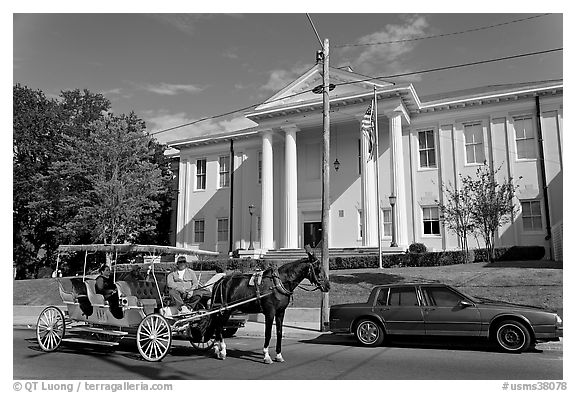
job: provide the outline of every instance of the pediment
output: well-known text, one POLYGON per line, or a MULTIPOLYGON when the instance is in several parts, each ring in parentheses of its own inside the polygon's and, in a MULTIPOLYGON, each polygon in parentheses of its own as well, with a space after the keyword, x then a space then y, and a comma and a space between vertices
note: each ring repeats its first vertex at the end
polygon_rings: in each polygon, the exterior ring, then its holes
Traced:
MULTIPOLYGON (((283 107, 295 105, 304 105, 309 102, 317 102, 322 99, 322 95, 313 93, 311 90, 316 87, 322 85, 323 81, 322 68, 322 64, 317 64, 301 76, 256 108, 250 115, 255 115, 262 111, 267 111, 283 107)), ((369 77, 347 70, 335 68, 330 68, 330 84, 337 85, 330 93, 330 98, 341 98, 364 94, 372 92, 375 86, 378 88, 383 88, 394 84, 380 80, 367 80, 369 77)))

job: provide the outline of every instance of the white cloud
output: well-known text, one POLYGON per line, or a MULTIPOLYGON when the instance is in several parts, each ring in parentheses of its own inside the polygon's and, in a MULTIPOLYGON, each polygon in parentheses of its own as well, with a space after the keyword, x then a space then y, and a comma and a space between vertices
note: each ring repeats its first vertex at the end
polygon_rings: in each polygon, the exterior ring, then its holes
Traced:
MULTIPOLYGON (((369 45, 385 42, 412 39, 424 36, 429 26, 425 16, 417 15, 410 15, 406 16, 402 16, 403 24, 388 24, 381 30, 361 37, 357 40, 357 44, 366 46, 347 47, 340 51, 341 57, 341 64, 351 64, 355 71, 373 76, 386 75, 411 71, 405 62, 406 55, 410 54, 416 46, 418 42, 406 42, 375 45, 369 45)), ((412 77, 411 80, 419 79, 419 77, 412 77)))
POLYGON ((231 118, 215 119, 211 119, 194 124, 181 127, 165 132, 158 132, 160 131, 190 123, 199 120, 188 116, 185 112, 175 113, 171 113, 166 110, 148 111, 143 113, 143 117, 147 124, 148 131, 152 133, 159 133, 154 136, 160 141, 166 143, 173 141, 181 140, 198 136, 229 132, 255 126, 255 123, 241 116, 231 118))
POLYGON ((277 92, 285 87, 299 77, 305 72, 313 66, 310 64, 296 65, 290 69, 278 69, 271 71, 269 79, 267 83, 259 89, 277 92))
POLYGON ((157 19, 187 34, 192 35, 194 34, 196 25, 199 21, 209 19, 213 17, 213 15, 207 14, 153 14, 152 17, 157 19))
POLYGON ((194 85, 188 84, 179 84, 162 83, 158 84, 151 84, 139 85, 139 87, 147 91, 162 95, 175 95, 181 92, 194 94, 203 91, 205 88, 194 85))

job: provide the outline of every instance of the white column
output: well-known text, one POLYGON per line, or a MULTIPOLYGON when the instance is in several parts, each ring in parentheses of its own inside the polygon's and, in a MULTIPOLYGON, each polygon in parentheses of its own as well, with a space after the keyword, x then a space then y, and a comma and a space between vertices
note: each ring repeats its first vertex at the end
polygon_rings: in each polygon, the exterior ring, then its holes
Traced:
POLYGON ((372 146, 372 158, 369 152, 370 144, 368 136, 360 129, 361 151, 361 198, 362 216, 363 220, 362 225, 363 230, 362 245, 365 246, 378 247, 378 226, 376 190, 375 165, 375 145, 372 146))
POLYGON ((284 200, 284 240, 283 244, 285 248, 298 248, 298 222, 297 199, 297 162, 296 135, 297 127, 294 126, 282 127, 285 132, 285 177, 284 200))
POLYGON ((391 165, 391 189, 396 197, 394 224, 396 228, 396 241, 399 247, 408 247, 407 205, 407 197, 404 170, 404 156, 402 140, 402 112, 393 112, 389 117, 389 123, 391 151, 393 158, 391 165))
POLYGON ((273 191, 273 159, 272 136, 272 130, 265 130, 262 135, 262 169, 261 190, 262 194, 261 199, 261 249, 266 250, 273 248, 273 202, 274 198, 273 191))
POLYGON ((186 209, 187 205, 186 200, 189 195, 187 190, 190 186, 188 184, 188 177, 187 172, 188 162, 186 159, 180 158, 179 165, 179 171, 178 201, 177 222, 176 245, 178 247, 184 247, 184 243, 186 242, 186 228, 188 224, 186 221, 186 209))

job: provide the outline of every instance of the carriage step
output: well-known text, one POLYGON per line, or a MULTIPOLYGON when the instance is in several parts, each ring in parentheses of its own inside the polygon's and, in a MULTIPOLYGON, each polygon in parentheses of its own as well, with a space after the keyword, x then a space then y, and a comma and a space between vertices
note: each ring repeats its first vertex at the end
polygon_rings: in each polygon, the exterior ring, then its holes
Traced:
POLYGON ((103 334, 111 336, 124 336, 128 334, 128 332, 123 331, 107 330, 105 329, 86 326, 79 326, 73 328, 74 333, 75 332, 81 332, 96 333, 103 334))
POLYGON ((110 347, 119 345, 119 343, 117 342, 112 342, 96 340, 92 340, 79 338, 65 338, 61 341, 68 343, 74 343, 89 344, 102 346, 106 346, 110 347))

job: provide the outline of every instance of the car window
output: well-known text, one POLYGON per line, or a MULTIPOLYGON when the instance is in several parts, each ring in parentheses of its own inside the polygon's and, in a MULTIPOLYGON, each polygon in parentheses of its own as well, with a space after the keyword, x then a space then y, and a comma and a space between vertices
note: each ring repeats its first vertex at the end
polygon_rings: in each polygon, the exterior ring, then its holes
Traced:
POLYGON ((380 305, 385 305, 387 304, 388 296, 388 289, 386 288, 384 288, 380 290, 377 300, 377 304, 380 305))
POLYGON ((390 291, 389 301, 388 306, 418 306, 418 302, 415 287, 405 287, 403 288, 391 288, 390 291))
POLYGON ((447 288, 443 287, 434 287, 430 288, 425 288, 424 290, 426 293, 431 304, 432 305, 440 307, 453 307, 459 304, 459 302, 464 299, 454 292, 447 288))

